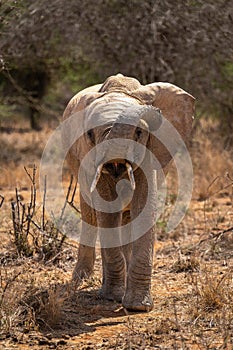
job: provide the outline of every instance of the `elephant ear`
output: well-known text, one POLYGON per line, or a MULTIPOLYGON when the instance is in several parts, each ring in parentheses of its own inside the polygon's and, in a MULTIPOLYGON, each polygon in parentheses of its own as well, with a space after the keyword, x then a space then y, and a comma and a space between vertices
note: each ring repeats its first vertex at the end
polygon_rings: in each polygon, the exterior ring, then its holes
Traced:
POLYGON ((103 93, 98 92, 102 86, 102 84, 97 84, 99 85, 92 86, 85 89, 76 94, 69 102, 64 112, 63 116, 63 120, 64 120, 71 116, 71 115, 84 109, 94 101, 94 100, 103 96, 103 93))
POLYGON ((141 87, 133 92, 133 96, 141 100, 143 104, 151 105, 159 109, 165 119, 164 120, 159 130, 151 135, 148 143, 148 147, 155 155, 162 167, 166 166, 178 150, 180 145, 176 142, 173 142, 174 139, 172 129, 167 121, 171 123, 180 135, 184 142, 187 142, 191 134, 193 118, 194 118, 194 110, 195 98, 184 90, 172 84, 166 83, 154 83, 141 87), (169 142, 170 145, 173 141, 172 147, 166 147, 169 142), (167 150, 170 148, 170 151, 167 150))
MULTIPOLYGON (((85 108, 89 106, 93 101, 101 97, 103 93, 98 92, 102 84, 100 84, 87 88, 81 91, 72 98, 68 104, 63 114, 63 121, 67 121, 62 124, 61 132, 62 136, 62 141, 65 148, 72 143, 71 141, 72 139, 76 140, 76 129, 83 126, 84 124, 85 113, 84 112, 85 108), (66 120, 73 115, 74 117, 73 121, 70 123, 66 120)), ((81 142, 74 142, 70 148, 67 157, 68 162, 73 170, 74 174, 77 176, 81 158, 85 155, 85 151, 82 147, 83 142, 81 141, 82 135, 79 141, 81 142), (78 153, 80 159, 76 158, 78 153)))

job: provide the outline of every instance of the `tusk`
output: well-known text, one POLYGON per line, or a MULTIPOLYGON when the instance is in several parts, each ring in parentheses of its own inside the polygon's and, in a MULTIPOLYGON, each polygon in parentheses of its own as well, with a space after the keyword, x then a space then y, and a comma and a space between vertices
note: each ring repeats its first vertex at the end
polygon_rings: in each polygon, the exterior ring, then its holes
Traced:
POLYGON ((132 189, 135 190, 135 182, 132 166, 128 163, 126 163, 127 172, 129 177, 132 189))
POLYGON ((91 186, 90 190, 91 194, 95 189, 100 178, 103 166, 103 164, 100 164, 97 168, 97 170, 93 181, 91 186))

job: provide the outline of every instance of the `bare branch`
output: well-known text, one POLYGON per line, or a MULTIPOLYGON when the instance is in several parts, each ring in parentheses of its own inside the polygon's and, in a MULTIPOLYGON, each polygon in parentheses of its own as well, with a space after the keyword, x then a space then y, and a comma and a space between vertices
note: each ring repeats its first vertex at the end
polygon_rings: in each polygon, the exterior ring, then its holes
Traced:
POLYGON ((0 209, 2 206, 5 198, 3 197, 5 196, 0 195, 0 209))

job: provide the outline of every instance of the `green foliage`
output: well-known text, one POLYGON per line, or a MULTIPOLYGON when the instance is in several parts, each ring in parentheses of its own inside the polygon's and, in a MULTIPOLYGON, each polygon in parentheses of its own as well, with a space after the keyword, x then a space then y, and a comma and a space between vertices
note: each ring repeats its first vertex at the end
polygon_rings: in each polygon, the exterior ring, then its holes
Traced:
POLYGON ((227 61, 223 64, 222 68, 222 72, 224 75, 224 76, 226 79, 231 81, 232 83, 233 73, 233 62, 231 61, 227 61))
POLYGON ((0 50, 5 65, 10 68, 36 70, 41 67, 52 77, 51 81, 70 86, 71 94, 82 88, 104 80, 108 76, 120 72, 127 75, 136 77, 144 84, 156 81, 167 81, 177 84, 191 93, 196 97, 200 108, 204 109, 216 115, 223 114, 228 123, 233 109, 232 82, 233 67, 232 58, 232 8, 231 1, 219 0, 189 0, 173 2, 167 0, 155 2, 150 0, 133 0, 129 1, 117 0, 88 0, 78 1, 54 0, 50 2, 46 0, 38 0, 34 2, 19 0, 13 1, 9 0, 0 4, 1 20, 0 50))
POLYGON ((95 84, 100 81, 99 80, 99 76, 94 70, 89 63, 85 62, 75 63, 70 61, 65 58, 61 61, 61 63, 59 75, 59 79, 61 80, 62 84, 69 86, 70 90, 73 92, 71 93, 76 93, 84 88, 95 84))

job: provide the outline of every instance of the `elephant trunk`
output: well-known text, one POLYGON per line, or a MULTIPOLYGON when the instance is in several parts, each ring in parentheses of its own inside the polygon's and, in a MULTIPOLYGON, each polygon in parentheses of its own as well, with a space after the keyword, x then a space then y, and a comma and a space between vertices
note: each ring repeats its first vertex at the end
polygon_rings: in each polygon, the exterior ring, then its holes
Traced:
MULTIPOLYGON (((90 188, 90 192, 92 193, 95 189, 101 176, 104 171, 104 163, 101 163, 97 168, 93 181, 90 188)), ((126 161, 125 163, 125 167, 127 171, 128 176, 129 178, 132 190, 135 190, 135 181, 132 166, 129 162, 126 161)), ((118 164, 116 161, 115 164, 116 168, 118 165, 118 164)))
POLYGON ((132 189, 135 190, 135 182, 133 170, 133 164, 141 163, 145 154, 144 148, 139 152, 135 151, 135 145, 140 137, 140 143, 145 146, 147 142, 149 130, 154 130, 160 127, 162 121, 160 112, 158 109, 151 106, 133 106, 135 105, 129 107, 117 117, 110 130, 104 140, 107 141, 106 145, 96 161, 97 169, 92 183, 90 189, 91 193, 95 190, 102 173, 108 174, 116 179, 120 179, 124 173, 127 173, 132 189), (138 127, 142 130, 137 133, 138 127))

